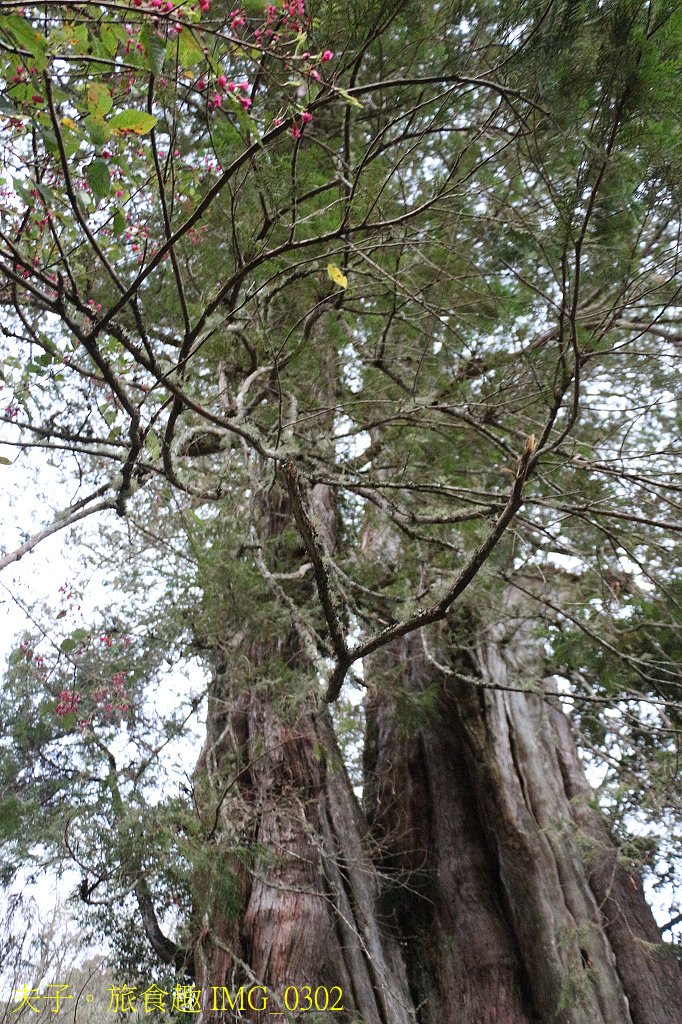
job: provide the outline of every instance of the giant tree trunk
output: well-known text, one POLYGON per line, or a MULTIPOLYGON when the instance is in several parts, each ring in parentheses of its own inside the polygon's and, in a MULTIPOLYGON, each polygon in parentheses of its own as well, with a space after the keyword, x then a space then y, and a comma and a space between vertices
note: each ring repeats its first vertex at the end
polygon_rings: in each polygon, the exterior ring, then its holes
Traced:
POLYGON ((383 867, 395 880, 384 899, 406 943, 410 986, 421 1024, 451 1021, 460 1024, 674 1024, 682 1010, 680 968, 671 950, 663 945, 635 874, 622 864, 602 818, 588 807, 585 782, 565 718, 538 674, 538 653, 521 619, 486 633, 461 659, 463 671, 443 678, 426 658, 420 637, 405 638, 366 666, 371 693, 368 709, 365 800, 383 855, 383 867), (422 706, 423 721, 417 729, 405 720, 405 705, 422 706))
MULTIPOLYGON (((280 994, 287 985, 341 986, 347 1012, 329 1019, 377 1024, 441 1024, 674 1024, 682 1004, 677 960, 661 941, 635 874, 619 857, 601 817, 593 810, 566 719, 550 693, 533 692, 540 681, 523 628, 491 631, 467 653, 469 675, 441 677, 425 656, 419 636, 407 638, 372 659, 365 764, 365 800, 376 843, 370 857, 365 825, 340 757, 328 715, 314 701, 284 715, 275 694, 265 685, 246 685, 234 662, 218 664, 212 689, 208 736, 198 775, 206 774, 212 796, 202 813, 215 821, 213 868, 203 870, 202 919, 197 947, 197 983, 205 987, 263 984, 280 994)), ((253 643, 247 661, 266 672, 274 654, 296 661, 293 636, 253 643)))
MULTIPOLYGON (((197 864, 194 956, 199 987, 264 985, 280 995, 287 986, 341 987, 345 1013, 328 1013, 326 1020, 367 1024, 674 1024, 682 1009, 679 968, 670 950, 663 946, 635 874, 620 861, 602 818, 589 807, 585 782, 565 718, 543 674, 541 653, 532 638, 531 619, 508 597, 502 626, 478 630, 446 675, 427 657, 421 635, 413 634, 374 655, 366 666, 365 815, 359 808, 340 755, 329 716, 320 703, 315 675, 293 629, 257 629, 248 614, 231 622, 214 660, 206 743, 197 767, 197 806, 209 841, 197 864)), ((291 570, 282 531, 291 518, 285 494, 271 490, 261 519, 278 571, 291 570)), ((333 507, 323 488, 315 496, 317 518, 333 546, 333 507)), ((378 534, 368 528, 363 544, 366 550, 378 544, 378 534)), ((383 557, 392 538, 383 538, 383 557)), ((247 1009, 243 1019, 260 1019, 247 1009)))
MULTIPOLYGON (((367 1024, 407 1024, 412 1020, 409 994, 398 944, 380 925, 377 910, 378 884, 366 845, 362 819, 335 741, 327 711, 312 704, 289 718, 277 711, 278 698, 257 685, 237 693, 230 683, 227 664, 216 675, 207 743, 198 768, 210 778, 213 811, 217 819, 213 870, 200 872, 204 892, 196 895, 202 918, 197 954, 197 984, 206 990, 213 986, 264 985, 281 996, 287 986, 338 986, 342 990, 345 1012, 319 1016, 319 1020, 363 1021, 367 1024), (220 906, 227 876, 234 891, 227 912, 220 906), (226 793, 216 812, 215 798, 226 793)), ((244 1019, 262 1019, 247 1012, 244 1019)))
MULTIPOLYGON (((262 985, 270 989, 270 1009, 282 1009, 276 1001, 288 986, 337 988, 329 1005, 343 1005, 345 1011, 317 1014, 317 1020, 371 1024, 410 1024, 414 1017, 398 939, 381 926, 378 910, 379 884, 367 842, 368 831, 341 757, 327 708, 322 704, 317 681, 294 629, 274 636, 253 628, 249 619, 229 625, 221 650, 215 652, 207 718, 207 737, 196 770, 197 805, 210 841, 208 861, 203 851, 195 880, 195 945, 196 982, 201 989, 262 985)), ((289 514, 286 496, 275 488, 269 493, 262 521, 279 568, 286 570, 286 547, 279 542, 289 514)), ((317 516, 330 519, 334 513, 322 488, 315 496, 317 516)), ((247 1008, 243 1019, 263 1019, 247 1008)))

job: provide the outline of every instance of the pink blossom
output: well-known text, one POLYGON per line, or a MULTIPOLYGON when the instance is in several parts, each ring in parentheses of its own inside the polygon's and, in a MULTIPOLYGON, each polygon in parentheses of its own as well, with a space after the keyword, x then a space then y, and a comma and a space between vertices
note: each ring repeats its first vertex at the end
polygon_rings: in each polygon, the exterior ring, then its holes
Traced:
POLYGON ((219 88, 225 88, 228 81, 227 77, 223 73, 216 78, 216 83, 219 88))
POLYGON ((199 0, 199 9, 203 12, 207 12, 210 7, 210 0, 199 0))
POLYGON ((330 60, 334 57, 334 53, 330 50, 325 50, 321 56, 321 60, 326 62, 330 60))
POLYGON ((244 109, 248 109, 252 104, 252 100, 248 97, 240 97, 239 100, 240 103, 244 109))
POLYGON ((297 139, 301 138, 301 131, 299 127, 295 125, 294 125, 291 132, 292 138, 297 139))
POLYGON ((222 106, 222 102, 223 102, 221 94, 218 92, 216 92, 213 97, 211 102, 214 108, 218 108, 222 106))
POLYGON ((321 76, 319 72, 315 69, 310 69, 309 73, 310 77, 314 79, 315 81, 320 82, 321 80, 321 76))
POLYGON ((65 689, 61 691, 57 705, 55 707, 55 712, 60 718, 72 712, 77 714, 80 697, 79 691, 71 692, 65 689))
POLYGON ((301 122, 304 124, 310 123, 313 119, 313 115, 308 111, 304 111, 301 115, 301 122))

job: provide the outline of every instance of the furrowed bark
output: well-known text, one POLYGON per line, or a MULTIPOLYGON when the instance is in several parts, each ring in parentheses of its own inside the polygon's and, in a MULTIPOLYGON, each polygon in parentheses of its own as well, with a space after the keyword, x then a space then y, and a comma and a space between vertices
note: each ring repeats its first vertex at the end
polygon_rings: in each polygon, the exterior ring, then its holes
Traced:
POLYGON ((386 876, 384 906, 405 938, 411 989, 421 1024, 455 1020, 460 1024, 529 1024, 537 1019, 528 998, 530 985, 505 907, 505 891, 479 810, 456 702, 425 660, 418 637, 411 636, 371 659, 365 671, 373 693, 368 702, 365 759, 365 804, 382 852, 382 866, 386 876), (409 703, 425 699, 431 707, 427 720, 418 729, 405 720, 405 697, 409 703))
POLYGON ((585 841, 583 848, 588 881, 599 906, 607 936, 616 956, 617 968, 635 1024, 670 1024, 678 1019, 682 1006, 682 974, 679 953, 662 939, 650 908, 645 899, 640 877, 636 869, 616 848, 603 817, 594 809, 590 801, 590 790, 583 774, 567 718, 557 707, 550 707, 549 714, 556 739, 558 759, 567 797, 570 801, 574 819, 585 841))
POLYGON ((275 712, 277 702, 257 687, 237 693, 227 687, 227 674, 221 673, 224 688, 220 702, 226 710, 211 717, 222 737, 206 746, 200 770, 213 760, 213 792, 219 788, 220 766, 229 764, 236 783, 220 807, 215 856, 224 858, 224 870, 232 875, 239 893, 231 914, 223 914, 216 900, 210 898, 203 914, 207 923, 199 938, 199 981, 204 987, 261 984, 281 995, 287 986, 341 986, 345 1013, 322 1014, 320 1019, 371 1024, 407 1024, 414 1019, 398 942, 382 927, 377 910, 379 886, 365 839, 363 822, 339 752, 326 709, 309 706, 288 722, 275 712))
POLYGON ((420 1024, 454 1019, 460 1024, 555 1022, 562 1024, 674 1024, 682 1006, 679 965, 671 949, 662 945, 636 873, 620 860, 602 817, 592 808, 567 721, 543 682, 542 660, 527 617, 509 601, 507 626, 484 629, 459 658, 462 670, 458 676, 438 675, 417 637, 406 638, 367 663, 365 672, 372 694, 368 705, 365 798, 386 873, 394 878, 384 900, 406 943, 410 982, 420 1024), (405 710, 417 708, 422 720, 410 722, 405 710))

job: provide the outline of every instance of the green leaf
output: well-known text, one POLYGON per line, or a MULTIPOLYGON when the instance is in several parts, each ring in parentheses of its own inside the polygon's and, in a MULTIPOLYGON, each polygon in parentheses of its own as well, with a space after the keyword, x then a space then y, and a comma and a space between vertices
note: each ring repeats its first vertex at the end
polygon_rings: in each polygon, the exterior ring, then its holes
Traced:
POLYGON ((99 201, 104 198, 110 193, 111 183, 108 166, 103 158, 95 158, 85 169, 85 176, 94 194, 99 201))
POLYGON ((116 34, 109 25, 103 25, 100 35, 101 42, 106 53, 111 57, 116 55, 118 48, 118 40, 116 34))
POLYGON ((354 97, 349 94, 346 90, 340 88, 335 91, 346 101, 346 104, 357 107, 362 108, 362 103, 354 97))
POLYGON ((108 426, 112 426, 115 422, 117 417, 117 412, 115 408, 105 405, 99 407, 100 413, 108 426))
POLYGON ((89 35, 87 25, 81 24, 70 30, 70 42, 75 52, 84 54, 88 52, 89 48, 89 35))
MULTIPOLYGON (((59 154, 59 148, 56 136, 52 130, 47 128, 42 127, 39 132, 48 152, 55 156, 59 154)), ((62 142, 65 154, 67 158, 72 157, 79 147, 80 143, 78 138, 72 131, 68 131, 62 134, 62 142)))
POLYGON ((185 29, 182 33, 179 39, 178 50, 180 64, 185 69, 191 68, 204 59, 204 50, 197 40, 192 32, 185 29))
POLYGON ((85 120, 84 125, 87 130, 91 140, 96 146, 102 145, 109 140, 111 136, 111 131, 102 116, 90 115, 85 120))
POLYGON ((126 110, 117 114, 107 122, 109 129, 118 135, 124 135, 130 133, 138 135, 146 134, 154 127, 157 122, 157 118, 143 111, 131 110, 126 110))
POLYGON ((21 831, 23 824, 22 805, 16 797, 11 796, 0 803, 0 840, 6 841, 18 835, 21 831))
POLYGON ((94 116, 99 117, 103 116, 109 112, 113 105, 113 100, 110 92, 106 85, 100 82, 93 82, 88 86, 87 95, 87 103, 89 112, 94 116))
POLYGON ((56 199, 53 189, 40 182, 35 185, 45 201, 49 204, 55 205, 56 199))
POLYGON ((247 138, 251 137, 255 141, 263 148, 261 138, 255 120, 242 106, 238 98, 235 94, 229 94, 230 99, 234 113, 235 113, 240 126, 247 138))
POLYGON ((117 237, 121 235, 125 229, 126 225, 126 218, 124 213, 119 209, 117 209, 114 215, 112 224, 114 235, 117 237))
POLYGON ((147 24, 141 33, 140 40, 145 49, 146 53, 147 67, 156 75, 161 74, 164 64, 167 50, 167 46, 164 40, 153 30, 147 24))
POLYGON ((145 440, 145 448, 149 454, 150 458, 154 461, 159 458, 161 451, 161 444, 158 436, 154 430, 150 429, 147 433, 145 440))
POLYGON ((64 653, 70 653, 78 647, 78 642, 71 637, 67 637, 69 638, 64 639, 60 645, 60 650, 64 653))
POLYGON ((9 666, 14 666, 18 665, 21 661, 25 659, 25 654, 24 649, 18 648, 11 652, 8 658, 8 662, 9 666))
POLYGON ((43 71, 47 65, 46 52, 46 42, 44 37, 32 27, 26 19, 12 15, 0 18, 0 28, 8 32, 22 50, 26 50, 34 59, 38 71, 43 71))
POLYGON ((77 722, 77 714, 74 712, 69 712, 61 718, 63 727, 65 731, 70 731, 76 726, 77 722))
POLYGON ((4 456, 0 456, 0 465, 12 465, 12 460, 4 456))
POLYGON ((82 627, 77 627, 71 634, 72 639, 81 642, 89 638, 89 631, 82 627))

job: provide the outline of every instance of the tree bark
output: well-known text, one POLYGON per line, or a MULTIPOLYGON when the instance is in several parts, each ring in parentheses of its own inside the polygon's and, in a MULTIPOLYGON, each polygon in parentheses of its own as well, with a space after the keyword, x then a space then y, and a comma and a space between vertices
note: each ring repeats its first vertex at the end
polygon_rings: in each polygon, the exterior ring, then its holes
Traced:
POLYGON ((213 869, 197 871, 196 975, 201 988, 262 984, 280 995, 287 986, 340 986, 346 1011, 327 1018, 369 1024, 437 1024, 674 1024, 681 1006, 679 965, 672 951, 662 943, 634 870, 620 858, 601 816, 592 809, 568 722, 541 673, 528 619, 514 618, 512 609, 507 625, 486 629, 460 658, 460 672, 442 675, 426 655, 421 637, 413 634, 372 657, 365 669, 369 686, 365 756, 365 820, 350 785, 327 712, 313 699, 286 705, 270 684, 241 676, 237 665, 259 666, 265 679, 274 662, 306 668, 293 633, 281 640, 255 640, 216 663, 208 718, 209 730, 197 773, 204 825, 214 846, 213 869))
POLYGON ((450 1020, 463 1024, 521 1024, 556 1021, 562 1024, 674 1024, 682 1009, 679 965, 671 949, 663 945, 636 875, 619 858, 602 817, 588 807, 588 791, 566 720, 543 681, 538 651, 528 620, 512 610, 506 626, 486 630, 460 659, 460 674, 444 677, 430 664, 419 637, 404 638, 365 667, 372 695, 368 703, 365 801, 381 849, 383 868, 394 879, 385 899, 407 945, 410 986, 421 1024, 450 1020), (405 723, 405 703, 422 708, 423 722, 416 728, 405 723))
POLYGON ((199 925, 197 985, 207 990, 214 986, 264 985, 280 997, 287 986, 340 986, 346 1011, 319 1018, 344 1022, 361 1020, 369 1024, 407 1024, 414 1019, 398 943, 379 922, 377 876, 370 859, 362 821, 326 710, 312 705, 287 721, 275 709, 279 702, 257 687, 236 693, 228 683, 227 667, 217 674, 209 737, 198 768, 210 776, 213 798, 230 788, 218 811, 215 852, 219 873, 231 875, 237 895, 228 914, 221 909, 214 877, 212 893, 198 894, 197 905, 203 908, 199 925))
MULTIPOLYGON (((207 738, 196 769, 198 806, 215 855, 209 868, 197 869, 195 889, 195 957, 197 985, 209 991, 213 986, 266 985, 275 998, 289 986, 340 987, 344 1011, 317 1014, 317 1020, 371 1024, 411 1024, 414 1015, 398 938, 383 927, 378 912, 379 883, 367 840, 369 833, 340 754, 327 707, 316 693, 315 675, 294 629, 282 636, 253 635, 235 622, 229 628, 234 638, 215 654, 207 717, 207 738)), ((278 540, 288 519, 288 498, 276 487, 269 495, 262 522, 269 540, 278 540)), ((318 526, 332 544, 334 508, 324 487, 313 495, 318 526)), ((280 548, 279 571, 288 569, 285 549, 280 548)), ((247 1010, 244 1019, 260 1020, 263 1016, 247 1010)))
POLYGON ((570 801, 575 823, 584 839, 584 858, 589 884, 598 903, 607 937, 615 954, 619 976, 630 1005, 631 1015, 636 1024, 665 1024, 678 1019, 682 1008, 682 977, 679 955, 673 947, 661 941, 661 936, 645 897, 637 869, 619 852, 612 839, 604 819, 590 804, 590 791, 581 768, 568 720, 558 708, 552 706, 549 711, 551 723, 555 734, 557 754, 566 794, 570 801))

